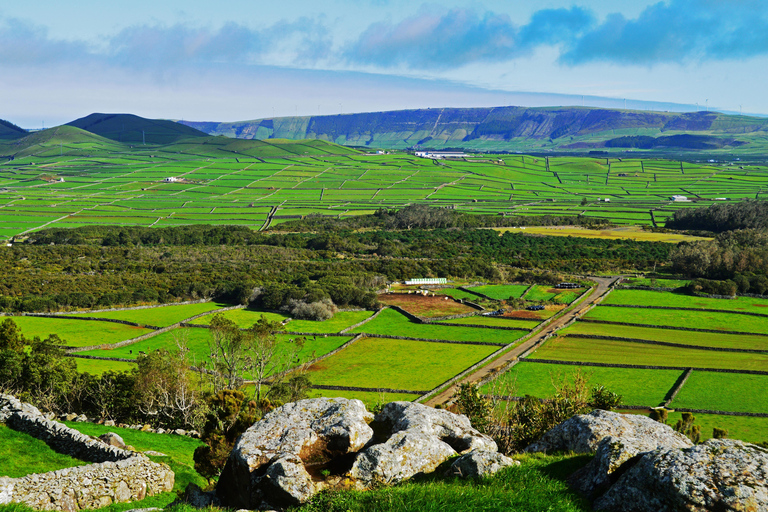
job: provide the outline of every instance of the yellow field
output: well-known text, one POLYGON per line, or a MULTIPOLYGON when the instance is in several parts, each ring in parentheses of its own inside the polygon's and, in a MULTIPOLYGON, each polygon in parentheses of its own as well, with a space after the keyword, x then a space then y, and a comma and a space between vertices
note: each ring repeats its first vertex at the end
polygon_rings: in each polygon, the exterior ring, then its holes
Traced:
POLYGON ((644 230, 637 226, 615 227, 600 230, 583 228, 576 226, 536 226, 532 227, 522 227, 518 228, 512 227, 496 228, 492 228, 502 233, 510 231, 515 232, 556 236, 569 236, 589 238, 618 239, 633 239, 639 241, 657 241, 675 243, 686 241, 706 240, 710 238, 703 237, 691 236, 675 233, 657 233, 644 230))

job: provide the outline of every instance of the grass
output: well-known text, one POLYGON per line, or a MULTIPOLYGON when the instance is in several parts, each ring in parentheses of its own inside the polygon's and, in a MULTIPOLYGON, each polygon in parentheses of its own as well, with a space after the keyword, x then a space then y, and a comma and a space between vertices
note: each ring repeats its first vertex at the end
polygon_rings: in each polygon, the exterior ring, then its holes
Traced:
POLYGON ((615 308, 598 306, 587 313, 584 317, 600 321, 624 322, 660 326, 667 326, 752 333, 768 333, 768 317, 763 318, 729 313, 698 311, 649 309, 639 308, 615 308))
POLYGON ((631 286, 643 286, 663 288, 677 288, 687 286, 690 282, 690 280, 678 279, 654 278, 631 278, 626 280, 621 284, 631 286))
POLYGON ((768 376, 758 375, 736 375, 694 371, 670 406, 675 407, 724 411, 764 413, 768 413, 768 395, 764 392, 768 384, 768 376))
POLYGON ((768 354, 734 353, 661 346, 619 341, 559 337, 548 341, 529 357, 536 359, 547 359, 565 361, 583 361, 587 362, 661 366, 688 367, 768 371, 768 354))
POLYGON ((527 329, 532 329, 540 323, 540 320, 534 320, 495 316, 476 315, 476 316, 440 321, 440 323, 457 324, 465 324, 489 326, 502 327, 511 327, 527 329))
POLYGON ((313 384, 413 390, 429 390, 461 372, 495 351, 497 347, 487 346, 450 344, 376 338, 365 338, 358 341, 334 355, 310 367, 307 374, 313 384))
MULTIPOLYGON (((286 330, 300 332, 324 333, 325 334, 336 333, 368 318, 374 313, 370 311, 337 312, 333 318, 323 321, 301 320, 292 320, 285 325, 286 330)), ((225 317, 237 323, 239 327, 247 328, 251 326, 263 315, 268 319, 274 321, 283 321, 290 316, 277 313, 256 311, 247 309, 238 309, 220 313, 225 317)), ((195 320, 193 324, 209 325, 213 315, 209 315, 195 320)))
POLYGON ((477 292, 497 300, 506 300, 512 298, 520 298, 525 291, 529 288, 529 285, 523 284, 509 284, 505 285, 496 285, 476 286, 468 289, 472 291, 477 292))
POLYGON ((640 226, 631 226, 607 228, 598 230, 594 229, 583 228, 576 226, 549 226, 545 227, 533 226, 519 228, 494 228, 502 233, 509 231, 554 236, 570 236, 584 238, 617 239, 633 239, 639 241, 678 243, 684 241, 708 240, 708 238, 675 233, 657 233, 643 230, 640 226))
POLYGON ((395 401, 414 401, 419 395, 411 394, 403 394, 383 392, 369 392, 357 391, 335 390, 327 390, 313 389, 308 392, 309 398, 324 397, 332 398, 337 397, 352 399, 357 399, 363 401, 369 410, 375 406, 395 401))
POLYGON ((146 325, 151 325, 161 327, 168 326, 199 314, 229 306, 229 304, 210 302, 181 305, 168 305, 144 309, 106 312, 86 314, 94 317, 124 320, 146 325))
POLYGON ((544 301, 548 301, 554 299, 562 291, 560 290, 549 286, 539 285, 534 285, 532 289, 526 294, 525 299, 529 301, 539 302, 544 301))
POLYGON ((0 423, 0 477, 5 476, 16 478, 35 473, 43 473, 71 467, 85 465, 90 463, 56 452, 44 442, 26 433, 19 432, 0 423))
POLYGON ((79 347, 104 344, 110 344, 137 337, 150 332, 152 330, 111 322, 105 322, 59 318, 25 316, 11 317, 23 333, 25 337, 30 338, 37 336, 44 338, 51 334, 57 334, 63 341, 66 346, 79 347))
POLYGON ((442 325, 438 324, 420 324, 410 321, 402 314, 391 309, 385 309, 373 320, 352 330, 352 332, 383 335, 387 335, 455 341, 475 341, 510 344, 526 334, 519 331, 494 330, 478 328, 442 325))
MULTIPOLYGON (((726 428, 729 432, 729 438, 742 440, 748 442, 756 443, 768 441, 768 418, 721 415, 695 413, 695 423, 701 426, 702 439, 705 440, 711 438, 713 433, 713 428, 726 428)), ((676 412, 670 412, 667 423, 672 427, 682 417, 682 413, 676 412)), ((617 411, 633 414, 640 414, 647 415, 650 411, 642 412, 635 410, 630 411, 617 411)))
POLYGON ((478 480, 463 480, 453 477, 442 477, 440 469, 429 476, 392 487, 384 487, 366 492, 350 491, 320 493, 308 505, 290 510, 309 512, 399 512, 432 512, 454 510, 537 512, 585 512, 591 509, 585 500, 577 495, 566 483, 568 476, 585 465, 590 460, 590 456, 578 455, 545 456, 535 454, 516 457, 522 465, 506 468, 490 478, 478 480))
POLYGON ((739 311, 765 314, 768 322, 768 298, 764 299, 745 297, 739 297, 735 299, 718 299, 699 297, 682 293, 664 292, 641 290, 623 290, 619 289, 611 292, 604 301, 605 304, 616 304, 629 305, 697 308, 730 311, 739 311))
POLYGON ((768 337, 762 336, 739 335, 675 330, 628 326, 621 326, 588 322, 578 322, 562 330, 561 333, 576 334, 584 334, 621 337, 681 344, 723 348, 731 348, 768 351, 768 337))
MULTIPOLYGON (((601 385, 623 396, 622 403, 626 405, 637 405, 656 406, 661 404, 683 371, 678 370, 657 370, 592 367, 584 367, 580 370, 588 378, 590 386, 601 385)), ((573 376, 580 367, 527 362, 523 361, 493 381, 483 386, 482 392, 488 394, 515 396, 530 395, 546 399, 554 394, 556 385, 573 382, 573 376)))
POLYGON ((130 371, 136 368, 136 364, 127 362, 74 358, 77 364, 77 370, 82 373, 89 373, 96 376, 100 375, 108 371, 130 371))
POLYGON ((414 294, 383 294, 378 297, 381 303, 389 305, 395 305, 400 307, 412 314, 422 317, 430 318, 455 315, 469 313, 476 311, 475 309, 463 304, 453 301, 447 295, 425 296, 414 294))
POLYGON ((438 289, 439 293, 447 295, 457 299, 467 300, 471 302, 483 299, 481 297, 470 292, 465 291, 457 288, 444 288, 439 290, 438 289))

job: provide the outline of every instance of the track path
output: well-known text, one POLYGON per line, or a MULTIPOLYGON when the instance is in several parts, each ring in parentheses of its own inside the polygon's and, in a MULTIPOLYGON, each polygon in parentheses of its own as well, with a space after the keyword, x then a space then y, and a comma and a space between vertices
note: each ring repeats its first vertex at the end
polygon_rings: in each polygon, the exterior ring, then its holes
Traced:
POLYGON ((433 406, 447 403, 455 394, 462 383, 478 383, 494 372, 499 370, 513 361, 540 342, 545 337, 562 327, 575 318, 580 316, 608 291, 613 283, 622 277, 617 277, 596 277, 590 278, 598 284, 588 298, 572 310, 554 317, 552 321, 537 332, 527 340, 501 356, 497 359, 456 383, 449 388, 425 402, 426 405, 433 406))

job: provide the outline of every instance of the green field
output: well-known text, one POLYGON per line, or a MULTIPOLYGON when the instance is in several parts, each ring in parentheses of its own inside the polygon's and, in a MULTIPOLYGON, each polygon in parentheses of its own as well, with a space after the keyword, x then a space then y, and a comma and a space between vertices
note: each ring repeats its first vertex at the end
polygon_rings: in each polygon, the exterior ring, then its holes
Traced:
MULTIPOLYGON (((296 332, 322 333, 324 334, 337 333, 370 317, 374 312, 368 311, 337 312, 333 318, 323 321, 301 320, 292 320, 284 325, 287 331, 296 332)), ((269 320, 282 322, 290 316, 279 313, 257 311, 246 309, 238 309, 220 313, 225 317, 235 322, 239 327, 246 328, 250 327, 263 315, 269 320)), ((209 315, 195 320, 192 324, 203 325, 209 325, 213 315, 209 315)))
POLYGON ((150 325, 160 327, 166 327, 199 314, 230 306, 229 304, 218 303, 214 302, 208 302, 204 303, 179 305, 169 305, 144 309, 104 312, 86 314, 86 316, 92 317, 124 320, 145 325, 150 325))
POLYGON ((526 294, 525 299, 529 301, 539 302, 542 301, 549 301, 554 299, 560 292, 556 289, 549 286, 538 285, 534 285, 532 289, 526 294))
POLYGON ((620 337, 680 344, 724 348, 756 350, 763 350, 768 351, 768 337, 764 336, 741 335, 699 332, 627 326, 621 326, 588 322, 578 322, 560 331, 564 334, 583 334, 620 337))
MULTIPOLYGON (((92 375, 100 375, 108 371, 113 371, 117 372, 124 371, 130 371, 136 368, 136 364, 127 362, 78 358, 74 358, 77 364, 77 371, 84 373, 89 373, 92 375)), ((99 354, 102 355, 109 355, 107 354, 99 354)))
POLYGON ((57 334, 64 342, 65 346, 81 347, 104 344, 111 344, 143 335, 152 331, 148 329, 111 322, 106 322, 60 318, 24 316, 18 316, 12 318, 26 338, 31 338, 37 336, 44 338, 51 334, 57 334))
MULTIPOLYGON (((601 385, 623 396, 623 405, 634 405, 657 406, 663 403, 665 398, 683 372, 679 370, 657 370, 592 367, 583 367, 580 372, 587 377, 590 386, 601 385)), ((575 366, 537 363, 531 363, 523 361, 493 381, 483 386, 482 393, 509 396, 521 396, 530 395, 541 398, 551 397, 555 392, 555 386, 573 382, 572 377, 580 368, 575 366)))
POLYGON ((474 292, 477 292, 497 300, 506 300, 512 298, 520 298, 524 292, 528 289, 530 285, 524 284, 509 284, 505 285, 495 285, 475 286, 468 289, 474 292))
POLYGON ((468 301, 473 302, 481 299, 481 297, 469 292, 455 288, 443 288, 438 290, 437 289, 438 293, 444 294, 457 299, 467 300, 468 301))
POLYGON ((669 407, 675 407, 724 411, 763 413, 768 413, 768 395, 765 391, 768 384, 768 376, 758 375, 740 375, 694 371, 669 407))
POLYGON ((337 397, 360 400, 365 403, 369 410, 375 406, 395 401, 414 401, 419 395, 411 394, 404 394, 380 392, 346 391, 348 390, 329 390, 311 389, 308 394, 309 398, 324 397, 332 398, 337 397))
POLYGON ((728 311, 739 311, 762 314, 768 319, 768 298, 763 299, 748 297, 738 297, 734 299, 717 299, 700 297, 679 293, 638 290, 613 290, 603 302, 605 304, 613 304, 647 306, 679 307, 708 309, 728 311))
POLYGON ((392 309, 385 309, 373 320, 352 330, 351 332, 378 335, 387 335, 453 341, 473 341, 508 344, 520 339, 526 333, 519 331, 498 330, 435 324, 420 324, 409 321, 407 317, 392 309))
POLYGON ((687 286, 691 280, 683 279, 649 278, 627 278, 622 283, 622 285, 631 286, 645 286, 657 288, 677 288, 687 286))
POLYGON ((14 430, 0 422, 0 477, 5 476, 16 478, 35 473, 43 473, 60 469, 84 465, 88 463, 57 452, 48 446, 45 442, 25 433, 14 430))
POLYGON ((579 361, 601 363, 614 363, 638 365, 665 366, 768 371, 768 354, 734 353, 651 345, 619 341, 563 337, 559 337, 548 341, 532 354, 530 358, 564 361, 579 361))
POLYGON ((471 366, 495 351, 497 347, 485 346, 449 344, 377 338, 364 338, 332 356, 310 367, 307 375, 313 384, 413 390, 429 390, 471 366))
POLYGON ((495 316, 491 316, 478 315, 469 317, 445 320, 439 323, 458 324, 465 324, 491 326, 498 327, 508 327, 528 329, 534 329, 540 322, 540 320, 534 320, 495 316))
MULTIPOLYGON (((702 441, 711 438, 713 433, 713 428, 726 428, 729 432, 729 438, 742 440, 748 442, 756 443, 768 441, 768 418, 724 415, 716 415, 699 413, 695 413, 695 423, 701 426, 702 441)), ((673 426, 682 417, 682 413, 670 411, 667 424, 673 426)), ((647 412, 640 412, 636 410, 621 411, 622 412, 647 415, 647 412)))
POLYGON ((698 311, 633 308, 619 308, 599 306, 586 313, 585 317, 599 321, 609 321, 661 326, 668 326, 688 328, 754 333, 768 333, 768 317, 763 318, 729 313, 698 311))

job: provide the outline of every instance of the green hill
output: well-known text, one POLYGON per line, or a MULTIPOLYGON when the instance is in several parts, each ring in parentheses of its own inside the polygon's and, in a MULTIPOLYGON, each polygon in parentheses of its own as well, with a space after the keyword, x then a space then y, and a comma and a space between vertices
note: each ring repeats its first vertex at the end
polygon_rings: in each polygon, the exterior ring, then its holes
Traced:
POLYGON ((0 140, 11 140, 20 138, 26 136, 28 132, 25 130, 8 121, 0 119, 0 140))
POLYGON ((361 152, 354 149, 322 140, 299 140, 271 139, 267 141, 242 139, 236 139, 220 136, 207 136, 199 138, 188 139, 159 148, 161 151, 180 152, 184 154, 220 158, 246 157, 263 158, 282 156, 323 156, 356 154, 361 152))
POLYGON ((11 141, 0 142, 0 158, 9 158, 14 159, 28 156, 55 157, 61 155, 90 155, 107 152, 111 153, 126 150, 127 146, 114 141, 75 127, 65 125, 31 133, 22 138, 11 141))
POLYGON ((346 145, 391 148, 421 147, 426 148, 460 148, 484 150, 529 151, 553 150, 582 152, 595 149, 678 149, 687 150, 739 148, 743 151, 755 149, 754 143, 762 147, 768 139, 768 119, 720 114, 716 112, 672 113, 573 107, 497 107, 493 108, 454 108, 426 109, 325 116, 275 118, 231 123, 193 122, 183 123, 210 134, 249 139, 319 139, 346 145), (649 137, 639 142, 631 137, 649 137), (696 137, 674 137, 688 134, 696 137))
POLYGON ((152 120, 129 114, 109 114, 95 113, 67 124, 119 142, 128 143, 167 144, 188 138, 205 137, 207 134, 188 126, 168 120, 152 120))

